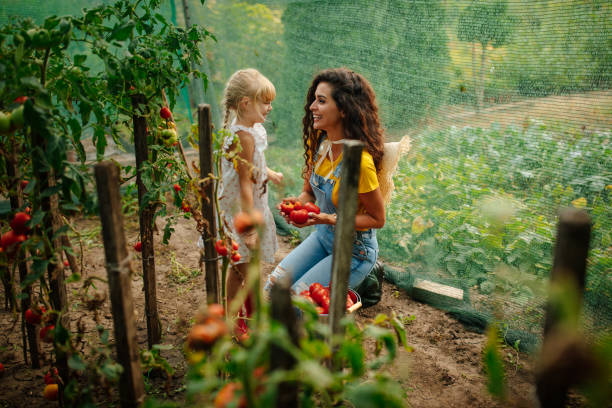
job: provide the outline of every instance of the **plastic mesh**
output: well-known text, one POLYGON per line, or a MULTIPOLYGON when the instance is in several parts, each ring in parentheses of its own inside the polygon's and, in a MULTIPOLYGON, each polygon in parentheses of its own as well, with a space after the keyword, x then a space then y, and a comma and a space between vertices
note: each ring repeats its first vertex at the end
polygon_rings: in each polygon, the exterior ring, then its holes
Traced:
MULTIPOLYGON (((585 207, 593 221, 584 312, 587 329, 592 333, 612 328, 612 145, 612 7, 608 1, 395 1, 391 0, 297 1, 207 1, 203 7, 198 0, 189 0, 191 21, 209 29, 218 39, 202 45, 208 58, 202 69, 208 76, 208 87, 203 99, 213 106, 214 122, 221 124, 219 103, 225 80, 237 69, 254 66, 271 79, 278 89, 271 118, 266 124, 271 142, 267 155, 269 166, 285 173, 286 188, 273 190, 273 200, 298 193, 301 186, 301 124, 305 94, 314 73, 323 68, 346 66, 363 74, 374 86, 389 141, 408 133, 414 139, 410 154, 404 157, 395 176, 396 191, 387 212, 387 224, 378 235, 382 260, 396 267, 394 283, 410 287, 417 277, 464 289, 466 305, 452 312, 464 321, 481 322, 496 319, 507 323, 510 335, 530 344, 540 336, 559 209, 566 206, 585 207)), ((48 14, 77 13, 93 1, 0 1, 0 19, 3 23, 16 16, 31 17, 38 21, 48 14)), ((174 6, 179 26, 184 23, 182 1, 162 2, 163 13, 170 16, 174 6)), ((185 105, 174 108, 188 116, 185 105)))

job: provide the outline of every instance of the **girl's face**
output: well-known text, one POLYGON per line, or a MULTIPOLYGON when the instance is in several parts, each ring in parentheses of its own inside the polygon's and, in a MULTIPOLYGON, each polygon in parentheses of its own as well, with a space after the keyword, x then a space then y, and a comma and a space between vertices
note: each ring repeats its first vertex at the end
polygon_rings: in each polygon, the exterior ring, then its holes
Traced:
POLYGON ((342 127, 342 114, 339 110, 332 96, 332 86, 326 82, 322 82, 317 85, 315 92, 315 98, 310 106, 310 110, 313 116, 313 128, 329 132, 342 127))
POLYGON ((241 119, 250 124, 260 123, 264 122, 268 114, 272 109, 272 100, 266 101, 262 101, 256 100, 252 98, 245 97, 241 103, 242 104, 242 108, 239 115, 241 119))

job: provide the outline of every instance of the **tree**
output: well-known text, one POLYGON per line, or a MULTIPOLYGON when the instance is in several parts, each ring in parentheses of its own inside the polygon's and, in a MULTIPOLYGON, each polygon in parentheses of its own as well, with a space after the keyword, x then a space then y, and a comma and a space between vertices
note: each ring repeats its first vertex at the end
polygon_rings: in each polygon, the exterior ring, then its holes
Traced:
POLYGON ((482 108, 484 97, 484 83, 485 75, 486 55, 488 47, 498 48, 508 43, 512 32, 512 18, 508 15, 507 10, 508 9, 506 0, 482 1, 476 0, 466 8, 459 17, 458 30, 458 38, 463 41, 472 42, 472 61, 474 84, 474 88, 476 99, 476 107, 478 111, 482 108), (478 74, 476 77, 476 45, 478 42, 481 46, 480 66, 478 68, 478 74))
POLYGON ((279 132, 293 140, 300 135, 304 101, 308 86, 314 74, 322 69, 344 66, 363 74, 371 83, 376 93, 384 126, 391 132, 402 132, 432 112, 445 101, 448 88, 448 67, 449 59, 445 26, 445 13, 440 1, 421 2, 414 1, 383 0, 374 2, 367 0, 344 0, 334 2, 290 2, 283 14, 284 34, 286 53, 281 71, 283 76, 279 88, 283 90, 276 105, 277 112, 282 119, 279 132))

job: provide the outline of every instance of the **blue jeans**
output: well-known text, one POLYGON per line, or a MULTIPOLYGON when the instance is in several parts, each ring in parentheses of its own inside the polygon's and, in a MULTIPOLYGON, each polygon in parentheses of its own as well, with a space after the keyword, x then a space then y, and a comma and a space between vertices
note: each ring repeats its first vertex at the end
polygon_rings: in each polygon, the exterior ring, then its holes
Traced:
MULTIPOLYGON (((298 294, 304 290, 308 290, 312 283, 318 282, 325 286, 329 285, 331 277, 333 238, 334 240, 333 228, 317 228, 313 233, 288 255, 281 262, 270 275, 263 290, 269 292, 274 281, 284 275, 289 274, 293 283, 291 287, 292 291, 298 294)), ((374 230, 368 231, 356 231, 356 236, 353 245, 349 283, 349 288, 354 289, 364 280, 376 262, 378 251, 378 247, 374 230)))
MULTIPOLYGON (((288 255, 281 262, 268 277, 264 289, 267 296, 275 280, 289 275, 292 283, 291 289, 298 294, 302 291, 308 289, 312 283, 318 282, 325 286, 329 285, 331 279, 332 261, 332 254, 335 226, 319 224, 315 226, 315 231, 288 255)), ((376 230, 372 229, 365 231, 356 231, 353 243, 349 282, 349 288, 354 289, 364 280, 375 264, 378 254, 378 244, 376 238, 376 230)), ((310 181, 311 187, 322 213, 335 214, 336 209, 332 201, 332 193, 335 181, 321 176, 312 171, 310 181)), ((335 177, 339 178, 342 162, 340 162, 334 170, 335 177)))

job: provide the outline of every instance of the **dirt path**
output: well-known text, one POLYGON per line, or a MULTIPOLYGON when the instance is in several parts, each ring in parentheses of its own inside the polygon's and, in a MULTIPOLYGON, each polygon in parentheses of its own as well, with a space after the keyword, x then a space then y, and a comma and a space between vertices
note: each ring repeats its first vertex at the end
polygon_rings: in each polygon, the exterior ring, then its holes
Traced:
MULTIPOLYGON (((365 322, 381 313, 414 316, 414 320, 406 326, 408 342, 414 349, 412 353, 402 350, 389 370, 405 389, 407 404, 412 407, 525 407, 534 406, 532 357, 521 353, 517 354, 511 349, 505 350, 515 363, 507 362, 509 402, 497 403, 486 392, 486 379, 481 362, 482 349, 485 342, 485 336, 467 331, 458 323, 441 311, 414 301, 390 284, 385 283, 383 299, 378 305, 356 312, 358 322, 365 322)), ((176 370, 170 389, 170 398, 182 400, 181 386, 186 367, 181 350, 191 320, 196 309, 205 301, 204 280, 198 265, 199 256, 196 244, 198 234, 191 220, 180 219, 168 246, 161 245, 161 236, 156 236, 156 269, 158 281, 159 310, 163 327, 163 343, 173 346, 162 354, 176 370)), ((0 360, 6 368, 4 376, 0 380, 0 407, 40 407, 49 406, 41 395, 44 387, 43 378, 49 363, 43 369, 33 370, 25 366, 22 357, 19 323, 15 325, 13 316, 3 310, 0 314, 0 360)), ((75 225, 85 238, 84 277, 106 276, 98 219, 92 218, 75 221, 75 225)), ((134 274, 132 281, 138 329, 137 337, 141 348, 146 348, 146 323, 144 313, 144 298, 141 276, 134 274)), ((82 302, 71 294, 80 284, 72 284, 70 298, 72 325, 84 314, 82 302)), ((99 323, 110 330, 112 324, 109 301, 106 300, 99 313, 99 323)), ((136 216, 126 220, 127 239, 130 244, 137 240, 138 228, 136 216)), ((165 399, 161 380, 150 379, 148 393, 165 399)), ((87 338, 96 339, 95 323, 90 313, 85 316, 87 338)), ((277 253, 277 262, 292 249, 286 239, 279 237, 281 250, 277 253)), ((140 268, 140 255, 135 254, 134 265, 137 272, 140 268)), ((263 269, 266 274, 275 266, 267 264, 263 269)), ((97 290, 105 292, 106 286, 99 284, 97 290)), ((45 354, 49 356, 48 345, 45 354)))

